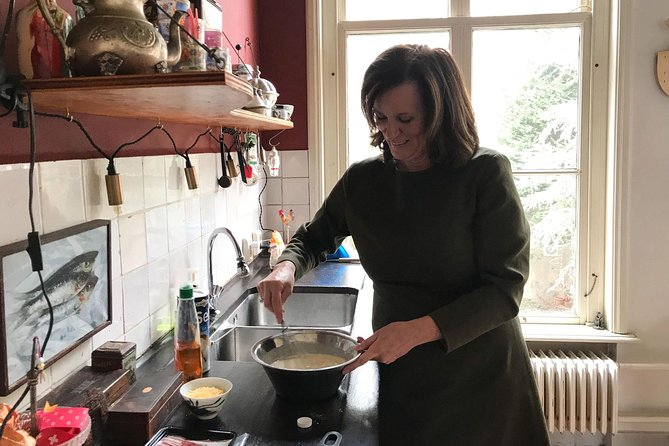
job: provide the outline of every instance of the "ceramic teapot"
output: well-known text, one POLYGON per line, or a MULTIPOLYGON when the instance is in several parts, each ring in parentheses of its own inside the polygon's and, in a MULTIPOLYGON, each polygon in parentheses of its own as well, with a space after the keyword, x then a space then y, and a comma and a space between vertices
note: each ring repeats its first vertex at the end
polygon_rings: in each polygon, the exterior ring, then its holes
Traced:
MULTIPOLYGON (((173 21, 170 26, 170 39, 168 44, 151 23, 146 19, 143 8, 144 0, 73 0, 74 4, 81 7, 86 14, 72 29, 65 39, 55 26, 47 9, 47 0, 37 0, 39 8, 49 25, 63 45, 70 68, 75 76, 91 76, 102 75, 163 73, 179 61, 181 54, 181 43, 178 25, 173 21)), ((177 10, 174 15, 174 20, 178 21, 188 12, 177 10)))

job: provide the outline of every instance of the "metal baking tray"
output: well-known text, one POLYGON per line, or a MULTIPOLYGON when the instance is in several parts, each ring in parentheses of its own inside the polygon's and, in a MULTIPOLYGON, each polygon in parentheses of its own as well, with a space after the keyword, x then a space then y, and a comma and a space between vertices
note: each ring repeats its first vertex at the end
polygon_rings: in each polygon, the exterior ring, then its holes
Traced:
POLYGON ((231 431, 196 429, 183 428, 168 426, 167 427, 161 428, 149 441, 145 446, 155 446, 164 438, 171 435, 182 437, 188 440, 201 441, 209 440, 214 441, 227 441, 230 443, 236 438, 237 434, 231 431))

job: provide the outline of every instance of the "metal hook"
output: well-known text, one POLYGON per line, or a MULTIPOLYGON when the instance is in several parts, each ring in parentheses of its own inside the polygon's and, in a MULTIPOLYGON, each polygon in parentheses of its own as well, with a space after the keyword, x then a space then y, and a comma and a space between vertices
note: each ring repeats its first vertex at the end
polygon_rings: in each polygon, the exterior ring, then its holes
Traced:
POLYGON ((274 135, 268 140, 268 144, 273 147, 275 147, 279 145, 280 143, 275 144, 274 145, 272 141, 286 130, 287 129, 283 129, 278 132, 278 133, 274 135))

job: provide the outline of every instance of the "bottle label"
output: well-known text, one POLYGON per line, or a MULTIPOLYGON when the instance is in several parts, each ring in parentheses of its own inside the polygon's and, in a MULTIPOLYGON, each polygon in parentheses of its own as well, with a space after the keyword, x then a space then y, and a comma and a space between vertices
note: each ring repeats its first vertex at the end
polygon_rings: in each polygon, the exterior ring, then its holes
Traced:
POLYGON ((198 319, 201 343, 202 368, 203 373, 209 371, 210 366, 209 361, 209 349, 210 345, 209 340, 209 308, 210 310, 208 294, 198 290, 194 290, 194 301, 198 319))
POLYGON ((198 291, 194 291, 194 300, 198 318, 199 328, 201 336, 204 335, 209 335, 209 303, 208 294, 198 291))

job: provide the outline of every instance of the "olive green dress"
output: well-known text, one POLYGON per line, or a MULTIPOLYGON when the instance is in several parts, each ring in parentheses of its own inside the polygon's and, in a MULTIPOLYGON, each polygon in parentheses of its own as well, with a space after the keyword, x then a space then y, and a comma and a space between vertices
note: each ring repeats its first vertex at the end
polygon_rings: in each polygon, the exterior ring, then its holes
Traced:
POLYGON ((326 253, 334 252, 345 236, 352 235, 363 266, 374 285, 373 326, 375 330, 393 321, 408 320, 429 314, 440 328, 443 340, 420 345, 391 364, 380 364, 379 431, 381 445, 462 446, 546 446, 549 441, 525 343, 517 315, 529 269, 529 230, 513 180, 509 162, 504 156, 483 147, 466 165, 457 168, 437 165, 421 172, 403 172, 379 158, 366 160, 351 166, 336 185, 314 218, 299 229, 280 258, 295 263, 298 278, 321 261, 326 253))

